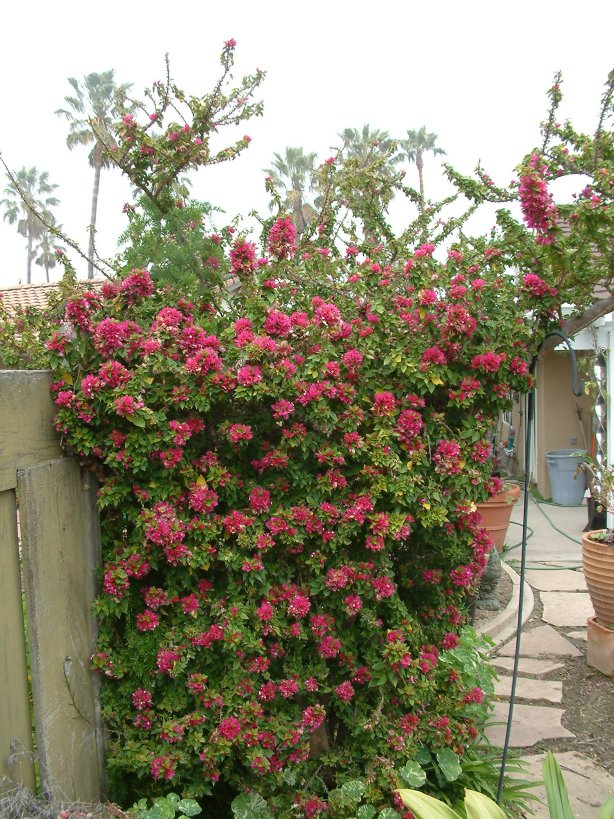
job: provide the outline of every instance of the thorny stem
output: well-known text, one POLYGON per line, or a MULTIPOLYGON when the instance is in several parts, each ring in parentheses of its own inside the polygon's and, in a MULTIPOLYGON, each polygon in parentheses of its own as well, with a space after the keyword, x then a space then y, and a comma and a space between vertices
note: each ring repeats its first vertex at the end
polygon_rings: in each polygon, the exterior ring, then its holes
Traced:
POLYGON ((78 715, 95 730, 96 727, 89 718, 85 716, 77 704, 75 698, 73 689, 67 673, 67 662, 72 662, 68 656, 63 663, 63 672, 68 691, 71 699, 71 702, 78 715))
POLYGON ((543 127, 544 138, 542 148, 542 154, 545 154, 549 142, 555 125, 555 116, 561 100, 561 95, 558 89, 562 80, 562 74, 559 70, 555 75, 552 88, 549 93, 551 97, 551 105, 549 111, 548 120, 543 127))

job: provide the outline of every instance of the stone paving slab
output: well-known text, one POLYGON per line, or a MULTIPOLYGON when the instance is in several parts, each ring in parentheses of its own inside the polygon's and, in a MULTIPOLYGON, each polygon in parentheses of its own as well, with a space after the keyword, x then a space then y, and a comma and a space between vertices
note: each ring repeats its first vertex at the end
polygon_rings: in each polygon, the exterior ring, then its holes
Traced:
MULTIPOLYGON (((521 634, 521 656, 539 658, 546 656, 581 656, 582 652, 569 641, 549 625, 543 625, 521 634)), ((498 650, 499 656, 514 657, 516 639, 513 639, 498 650)))
MULTIPOLYGON (((580 540, 581 532, 578 536, 578 542, 574 542, 562 537, 553 538, 552 530, 549 526, 547 531, 541 537, 535 533, 527 543, 527 560, 533 564, 538 563, 555 566, 573 567, 582 565, 582 549, 580 540)), ((520 549, 515 549, 512 553, 520 559, 520 549)))
POLYGON ((543 610, 542 619, 547 623, 557 626, 581 626, 585 624, 588 618, 595 613, 588 593, 578 592, 567 592, 553 591, 551 592, 541 592, 540 597, 543 604, 543 610))
MULTIPOLYGON (((515 694, 516 698, 534 700, 542 700, 554 703, 562 703, 562 681, 549 681, 518 677, 516 685, 515 694)), ((495 683, 495 694, 500 697, 509 697, 511 692, 512 676, 502 676, 495 683)))
MULTIPOLYGON (((603 768, 588 758, 574 752, 562 752, 554 754, 561 768, 568 791, 570 802, 575 819, 594 819, 598 808, 605 800, 614 795, 614 777, 603 768)), ((526 779, 542 780, 542 768, 545 754, 523 756, 528 765, 526 779)), ((535 803, 532 807, 534 811, 531 819, 551 819, 547 806, 535 803)), ((546 789, 542 786, 530 790, 546 803, 546 789)))
MULTIPOLYGON (((515 704, 510 741, 510 747, 529 747, 544 739, 567 738, 575 738, 574 734, 562 726, 561 720, 565 710, 546 706, 515 704)), ((498 747, 502 747, 505 739, 506 725, 510 703, 504 702, 496 702, 491 717, 491 723, 486 730, 486 735, 491 742, 498 747)))
POLYGON ((579 572, 582 568, 581 562, 581 558, 577 561, 562 560, 560 561, 543 559, 538 561, 527 560, 526 565, 526 571, 538 570, 542 571, 544 566, 549 567, 548 570, 579 572))
MULTIPOLYGON (((529 498, 528 515, 529 537, 527 543, 527 560, 531 563, 549 564, 570 567, 581 566, 582 560, 581 538, 583 529, 587 522, 587 505, 576 507, 564 507, 547 504, 537 504, 533 498, 529 498)), ((523 496, 512 510, 512 522, 521 523, 523 515, 523 496)), ((521 526, 514 526, 509 540, 520 541, 522 536, 521 526)), ((520 548, 510 551, 510 558, 520 559, 520 548)))
POLYGON ((587 630, 585 629, 576 631, 568 632, 566 636, 573 639, 578 639, 587 640, 587 630))
MULTIPOLYGON (((539 658, 530 658, 520 657, 518 669, 519 674, 532 675, 539 677, 545 676, 547 674, 562 668, 563 664, 555 661, 538 659, 539 658)), ((504 669, 513 672, 514 662, 514 657, 496 657, 492 659, 492 663, 495 667, 504 669)))
POLYGON ((586 584, 583 572, 565 569, 528 570, 525 576, 527 581, 532 587, 541 591, 586 591, 586 584))
MULTIPOLYGON (((528 512, 528 524, 536 535, 548 535, 553 536, 552 524, 560 530, 564 530, 568 536, 581 538, 582 531, 588 520, 588 512, 585 500, 580 506, 565 506, 546 503, 538 503, 533 497, 529 497, 528 512)), ((522 522, 524 497, 522 494, 518 502, 513 508, 511 516, 512 521, 522 522)))

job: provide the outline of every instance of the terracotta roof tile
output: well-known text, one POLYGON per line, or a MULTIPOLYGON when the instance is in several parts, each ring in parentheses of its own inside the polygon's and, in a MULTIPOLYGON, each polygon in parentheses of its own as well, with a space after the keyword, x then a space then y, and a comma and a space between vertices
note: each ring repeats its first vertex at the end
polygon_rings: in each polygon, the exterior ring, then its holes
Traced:
MULTIPOLYGON (((17 311, 20 307, 24 309, 30 307, 41 309, 46 306, 51 295, 58 290, 58 282, 24 285, 18 285, 0 289, 0 298, 9 313, 17 311)), ((94 279, 79 282, 79 287, 85 290, 100 290, 105 280, 94 279)))
MULTIPOLYGON (((12 286, 0 289, 0 298, 9 313, 15 312, 20 308, 24 309, 30 307, 41 309, 45 307, 51 294, 58 290, 58 282, 36 284, 12 286)), ((83 280, 78 282, 79 287, 84 291, 101 289, 106 280, 102 279, 95 279, 91 280, 83 280)), ((230 294, 241 288, 240 279, 231 276, 226 281, 226 287, 230 294)))

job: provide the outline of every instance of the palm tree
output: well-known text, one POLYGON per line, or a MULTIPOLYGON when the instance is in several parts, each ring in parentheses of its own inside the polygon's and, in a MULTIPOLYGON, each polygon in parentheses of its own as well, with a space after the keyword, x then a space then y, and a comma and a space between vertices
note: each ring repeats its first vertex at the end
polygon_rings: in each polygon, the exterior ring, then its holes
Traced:
MULTIPOLYGON (((44 268, 46 276, 46 281, 50 282, 49 272, 57 265, 57 253, 63 249, 50 229, 45 226, 42 232, 37 238, 34 249, 35 263, 44 268)), ((55 224, 55 219, 51 216, 50 223, 51 226, 61 230, 61 226, 55 224)))
MULTIPOLYGON (((395 144, 387 132, 377 129, 371 130, 370 125, 365 124, 361 130, 354 128, 346 128, 338 136, 343 140, 344 146, 341 152, 344 158, 356 158, 363 168, 378 158, 386 158, 391 154, 395 144)), ((392 173, 392 168, 385 165, 387 174, 392 173)))
POLYGON ((95 172, 92 198, 89 234, 88 261, 88 279, 93 278, 94 241, 100 183, 101 170, 111 165, 105 154, 105 143, 112 146, 114 142, 111 131, 111 126, 117 112, 116 104, 117 98, 125 95, 131 86, 127 84, 117 85, 114 79, 114 71, 110 70, 100 73, 91 73, 85 76, 83 86, 73 77, 67 79, 74 91, 74 95, 64 97, 69 108, 59 109, 54 113, 66 117, 70 124, 67 143, 70 150, 79 145, 93 145, 88 159, 95 172))
POLYGON ((399 141, 401 149, 400 156, 401 160, 405 159, 409 163, 415 162, 418 170, 421 203, 424 205, 423 157, 425 152, 431 152, 435 155, 445 155, 445 150, 436 146, 437 134, 426 132, 426 126, 422 126, 417 130, 407 130, 408 139, 399 141))
POLYGON ((17 223, 17 231, 27 239, 27 284, 31 284, 32 276, 32 263, 36 254, 34 242, 40 238, 47 229, 44 222, 52 225, 55 221, 50 209, 59 204, 59 200, 51 195, 58 186, 49 182, 48 172, 39 172, 35 165, 29 169, 24 167, 13 177, 9 176, 9 183, 4 192, 7 196, 0 202, 5 208, 4 219, 11 224, 17 223))
POLYGON ((353 198, 355 205, 360 200, 369 207, 387 205, 393 197, 393 192, 387 183, 396 174, 394 166, 398 163, 397 145, 387 132, 379 129, 373 129, 366 123, 361 130, 354 128, 347 128, 337 135, 344 141, 339 155, 346 168, 359 174, 353 198), (368 186, 370 193, 365 194, 368 186))
MULTIPOLYGON (((302 147, 286 147, 284 157, 277 153, 274 154, 274 160, 271 168, 265 170, 271 180, 273 186, 283 197, 283 204, 292 214, 292 219, 299 234, 303 232, 313 217, 314 213, 313 207, 305 201, 305 188, 311 188, 315 169, 314 165, 317 153, 311 153, 305 154, 302 147)), ((273 200, 271 207, 275 205, 273 200)))

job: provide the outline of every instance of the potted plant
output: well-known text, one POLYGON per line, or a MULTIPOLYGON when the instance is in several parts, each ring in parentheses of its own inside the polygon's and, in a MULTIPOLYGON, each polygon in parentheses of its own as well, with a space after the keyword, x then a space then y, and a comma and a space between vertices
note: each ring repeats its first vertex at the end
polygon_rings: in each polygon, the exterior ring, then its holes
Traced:
POLYGON ((509 481, 501 481, 501 463, 494 445, 491 456, 492 468, 492 475, 491 484, 499 483, 499 489, 485 501, 476 504, 482 527, 487 531, 493 542, 494 547, 490 552, 488 562, 481 577, 476 604, 477 608, 495 611, 500 609, 499 592, 499 585, 501 573, 501 565, 500 554, 503 550, 513 507, 520 497, 521 489, 519 484, 509 481))
MULTIPOLYGON (((586 584, 596 617, 589 618, 587 628, 587 663, 608 676, 614 676, 614 529, 605 527, 584 532, 582 539, 582 560, 586 584)), ((604 515, 603 521, 607 523, 606 512, 614 512, 614 470, 609 466, 604 472, 603 478, 599 481, 593 471, 590 486, 596 512, 604 515)))
MULTIPOLYGON (((610 629, 614 624, 614 529, 606 528, 590 530, 583 535, 582 544, 583 567, 588 591, 595 610, 597 624, 610 629)), ((604 513, 614 511, 614 470, 611 466, 604 470, 603 478, 599 482, 594 474, 590 482, 591 492, 597 511, 604 513)))
POLYGON ((498 553, 502 552, 513 508, 522 493, 520 485, 506 480, 501 491, 484 502, 477 504, 478 511, 482 519, 482 525, 489 532, 498 553))
MULTIPOLYGON (((521 488, 519 484, 506 480, 502 482, 501 490, 484 502, 477 504, 477 509, 482 519, 482 526, 487 530, 493 541, 497 552, 502 553, 512 511, 521 494, 521 488)), ((492 475, 501 481, 501 462, 495 446, 493 447, 492 462, 492 475)))

